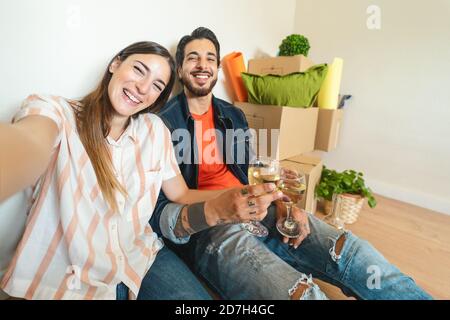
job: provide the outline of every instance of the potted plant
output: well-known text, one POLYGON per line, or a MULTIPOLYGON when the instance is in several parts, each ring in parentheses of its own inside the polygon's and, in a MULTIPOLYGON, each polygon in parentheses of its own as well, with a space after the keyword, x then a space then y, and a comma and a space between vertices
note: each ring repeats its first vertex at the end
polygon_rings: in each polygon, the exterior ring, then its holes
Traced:
POLYGON ((316 188, 315 193, 318 198, 325 200, 325 213, 329 214, 331 211, 333 194, 336 194, 340 199, 340 218, 344 220, 347 223, 352 223, 356 221, 365 199, 367 199, 369 207, 373 208, 376 206, 377 202, 370 188, 366 186, 365 181, 363 177, 363 173, 352 170, 347 170, 340 172, 328 168, 324 166, 319 183, 316 188))
POLYGON ((299 34, 291 34, 285 38, 282 42, 279 47, 279 56, 286 56, 303 55, 307 57, 310 47, 308 39, 304 36, 299 34))

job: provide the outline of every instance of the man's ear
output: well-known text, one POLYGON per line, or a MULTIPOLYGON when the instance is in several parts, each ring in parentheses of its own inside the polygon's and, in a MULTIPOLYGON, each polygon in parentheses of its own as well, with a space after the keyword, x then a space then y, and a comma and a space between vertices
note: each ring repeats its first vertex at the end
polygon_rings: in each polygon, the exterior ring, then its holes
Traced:
POLYGON ((121 63, 121 61, 119 57, 116 57, 112 63, 111 63, 109 67, 109 71, 112 73, 114 73, 120 65, 121 63))
POLYGON ((182 78, 182 74, 181 67, 178 67, 177 70, 178 79, 181 79, 182 78))

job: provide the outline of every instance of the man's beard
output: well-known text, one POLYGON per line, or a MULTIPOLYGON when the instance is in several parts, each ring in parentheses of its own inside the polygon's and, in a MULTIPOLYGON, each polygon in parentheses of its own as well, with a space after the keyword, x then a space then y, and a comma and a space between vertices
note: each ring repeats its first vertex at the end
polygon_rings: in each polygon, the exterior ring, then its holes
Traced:
POLYGON ((188 90, 190 92, 194 95, 198 97, 203 97, 208 95, 212 90, 216 84, 217 82, 217 78, 214 79, 208 87, 202 87, 198 88, 194 87, 192 83, 189 78, 187 80, 183 75, 180 79, 180 81, 188 90))

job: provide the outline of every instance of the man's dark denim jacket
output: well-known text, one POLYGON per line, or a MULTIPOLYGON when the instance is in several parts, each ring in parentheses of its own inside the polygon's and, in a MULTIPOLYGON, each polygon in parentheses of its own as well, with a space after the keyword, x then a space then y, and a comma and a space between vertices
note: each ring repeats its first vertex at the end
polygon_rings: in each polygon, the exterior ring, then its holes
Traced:
MULTIPOLYGON (((164 122, 172 134, 172 139, 175 152, 181 172, 187 184, 190 189, 197 189, 198 185, 198 162, 194 160, 197 158, 197 147, 195 137, 194 120, 189 111, 185 94, 181 93, 170 100, 158 115, 164 122), (188 131, 191 138, 189 142, 179 138, 179 129, 183 129, 188 131)), ((222 133, 223 139, 223 155, 228 155, 228 159, 224 156, 224 161, 229 169, 239 180, 244 185, 248 184, 247 172, 249 159, 249 143, 250 139, 248 134, 232 135, 233 132, 247 132, 248 128, 248 124, 244 114, 241 110, 223 100, 217 98, 213 96, 212 103, 214 111, 214 120, 216 129, 222 133)), ((165 206, 170 202, 161 190, 153 215, 149 221, 154 231, 161 237, 160 220, 161 214, 165 206)))

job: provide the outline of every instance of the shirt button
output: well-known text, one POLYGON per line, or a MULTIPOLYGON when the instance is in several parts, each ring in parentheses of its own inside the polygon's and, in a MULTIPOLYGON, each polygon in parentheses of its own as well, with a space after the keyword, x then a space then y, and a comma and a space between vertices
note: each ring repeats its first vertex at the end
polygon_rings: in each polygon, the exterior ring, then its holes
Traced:
POLYGON ((114 223, 111 227, 112 230, 115 230, 116 229, 116 225, 114 223))
POLYGON ((118 257, 120 261, 123 261, 123 256, 120 256, 118 257))

